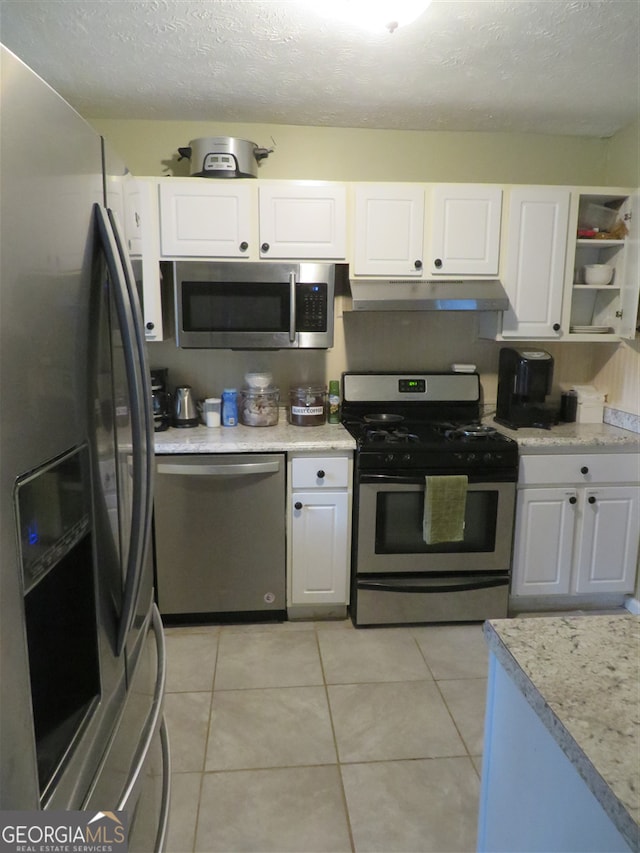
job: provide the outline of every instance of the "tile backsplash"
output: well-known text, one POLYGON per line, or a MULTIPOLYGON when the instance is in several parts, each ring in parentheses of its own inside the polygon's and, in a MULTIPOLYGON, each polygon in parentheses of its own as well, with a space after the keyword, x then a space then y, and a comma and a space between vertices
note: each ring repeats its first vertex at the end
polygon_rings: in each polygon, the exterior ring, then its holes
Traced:
MULTIPOLYGON (((492 408, 496 400, 498 356, 502 343, 480 339, 477 335, 477 315, 433 312, 358 313, 342 311, 338 302, 334 346, 331 350, 236 351, 226 350, 183 350, 176 347, 174 341, 150 344, 148 350, 151 367, 168 367, 170 385, 191 384, 197 397, 219 395, 223 387, 243 387, 245 373, 251 371, 270 371, 281 392, 281 399, 286 402, 289 386, 315 382, 326 383, 346 370, 449 371, 453 362, 474 363, 480 373, 485 407, 492 408)), ((528 346, 545 349, 555 357, 553 399, 560 396, 560 385, 566 383, 591 383, 594 374, 592 345, 576 343, 565 345, 535 342, 528 346)))

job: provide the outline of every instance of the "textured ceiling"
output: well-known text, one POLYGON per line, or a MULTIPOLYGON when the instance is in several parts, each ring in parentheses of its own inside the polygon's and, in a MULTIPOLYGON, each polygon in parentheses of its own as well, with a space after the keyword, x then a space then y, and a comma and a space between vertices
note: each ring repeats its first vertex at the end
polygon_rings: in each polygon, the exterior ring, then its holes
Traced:
POLYGON ((640 2, 636 0, 435 0, 418 21, 393 33, 367 34, 347 25, 331 23, 294 0, 0 0, 0 39, 69 100, 85 117, 249 122, 390 129, 530 132, 608 137, 634 120, 640 112, 640 2))

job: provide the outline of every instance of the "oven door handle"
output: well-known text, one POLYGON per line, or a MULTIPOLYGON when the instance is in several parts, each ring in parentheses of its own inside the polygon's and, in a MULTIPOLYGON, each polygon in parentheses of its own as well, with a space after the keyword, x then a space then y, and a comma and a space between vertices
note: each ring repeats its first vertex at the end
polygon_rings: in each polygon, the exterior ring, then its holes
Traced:
POLYGON ((445 580, 433 578, 425 579, 425 583, 418 583, 412 582, 405 584, 400 581, 393 581, 389 582, 359 579, 357 583, 358 590, 366 590, 405 593, 442 593, 477 590, 509 585, 509 577, 504 575, 499 577, 481 578, 474 579, 466 578, 445 580))
POLYGON ((392 483, 412 485, 424 485, 425 481, 425 476, 407 475, 403 475, 395 473, 390 473, 386 474, 360 473, 359 478, 360 484, 392 483))
MULTIPOLYGON (((390 473, 386 474, 360 473, 358 480, 360 485, 392 484, 425 487, 426 470, 424 475, 405 474, 390 473)), ((478 476, 475 472, 464 469, 454 473, 465 473, 468 477, 468 488, 472 490, 489 486, 501 486, 516 482, 515 476, 509 475, 505 477, 500 473, 492 472, 487 476, 478 476)), ((445 476, 455 472, 447 470, 445 471, 429 472, 436 476, 439 474, 445 476)))

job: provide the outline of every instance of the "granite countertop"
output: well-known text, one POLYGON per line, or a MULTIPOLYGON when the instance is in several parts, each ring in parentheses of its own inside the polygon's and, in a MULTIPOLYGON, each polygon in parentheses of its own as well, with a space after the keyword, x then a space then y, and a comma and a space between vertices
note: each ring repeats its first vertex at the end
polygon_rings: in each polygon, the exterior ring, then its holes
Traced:
POLYGON ((602 806, 616 827, 635 851, 640 847, 640 617, 629 615, 546 617, 493 620, 485 623, 484 630, 489 647, 602 806))
POLYGON ((164 454, 259 452, 314 451, 354 451, 356 442, 342 425, 325 423, 324 425, 299 427, 290 424, 281 416, 277 425, 266 427, 252 427, 244 426, 208 428, 204 426, 189 428, 171 428, 163 432, 155 432, 154 437, 155 454, 164 454))
POLYGON ((640 434, 604 423, 589 424, 583 423, 575 423, 559 424, 548 430, 539 428, 523 428, 513 430, 495 422, 492 416, 488 416, 483 421, 497 428, 500 432, 517 441, 521 455, 549 453, 608 452, 640 452, 640 434))

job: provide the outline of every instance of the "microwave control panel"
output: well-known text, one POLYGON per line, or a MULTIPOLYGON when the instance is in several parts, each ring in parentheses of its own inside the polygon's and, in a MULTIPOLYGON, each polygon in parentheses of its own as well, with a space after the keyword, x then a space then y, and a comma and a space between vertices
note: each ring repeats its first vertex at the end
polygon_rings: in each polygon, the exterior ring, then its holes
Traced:
POLYGON ((296 330, 302 332, 310 332, 327 331, 327 310, 328 306, 327 283, 298 283, 296 294, 296 330))

